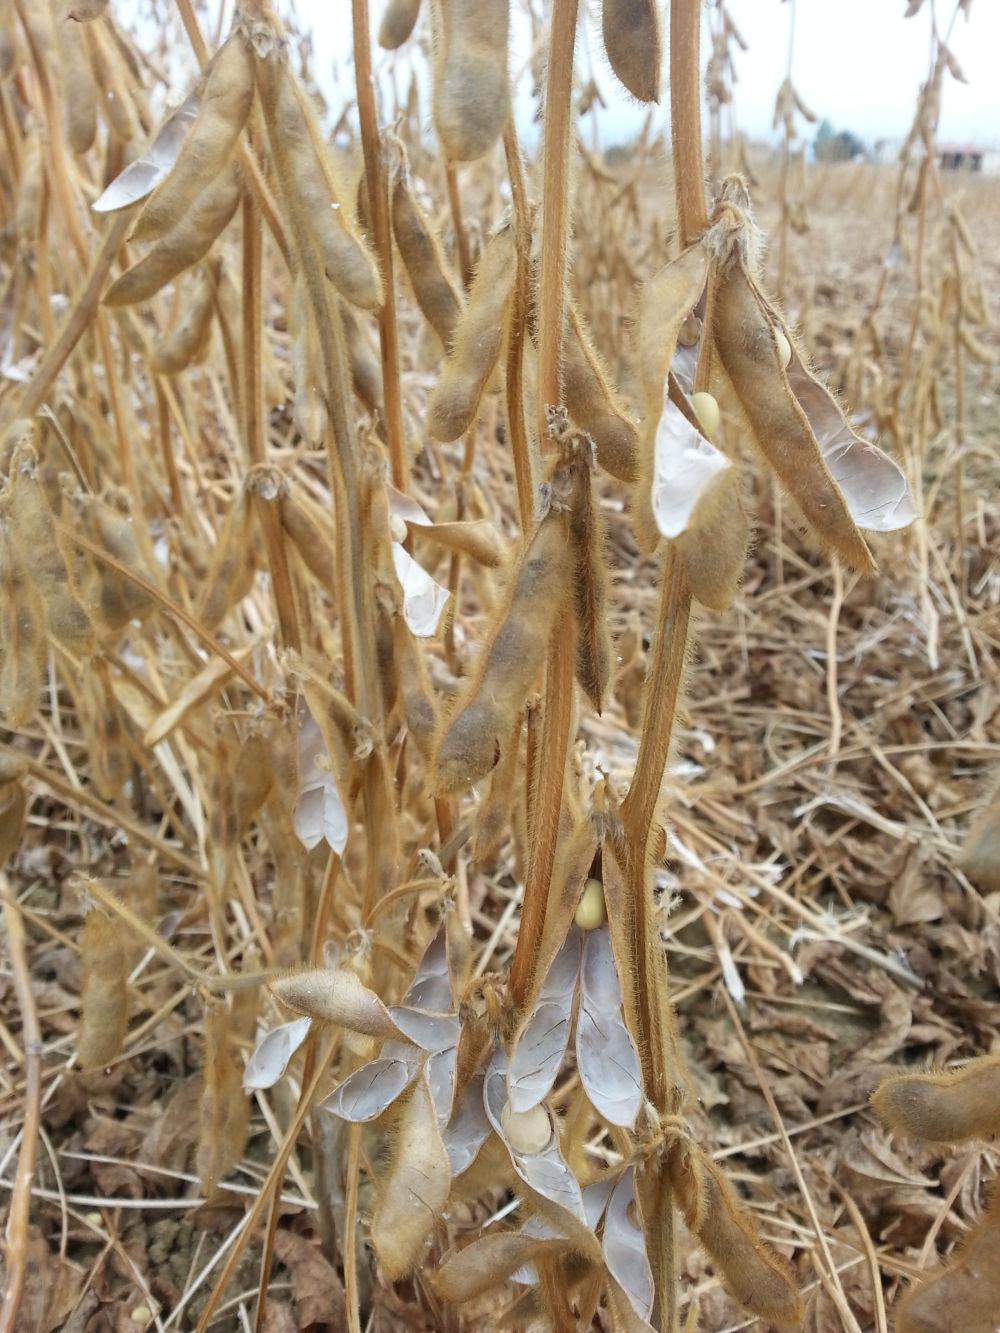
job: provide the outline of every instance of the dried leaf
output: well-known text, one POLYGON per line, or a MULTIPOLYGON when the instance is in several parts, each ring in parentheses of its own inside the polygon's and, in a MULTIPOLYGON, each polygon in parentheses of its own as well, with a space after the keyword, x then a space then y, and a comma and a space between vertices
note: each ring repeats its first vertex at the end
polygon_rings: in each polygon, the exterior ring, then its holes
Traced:
POLYGON ((244 1091, 270 1088, 283 1076, 292 1057, 306 1039, 312 1020, 304 1016, 273 1029, 264 1035, 258 1043, 245 1068, 243 1079, 244 1091))
MULTIPOLYGON (((339 1275, 322 1253, 318 1245, 296 1232, 278 1226, 274 1236, 274 1250, 278 1259, 290 1272, 298 1320, 298 1327, 303 1330, 319 1326, 346 1328, 347 1320, 345 1297, 339 1275)), ((275 1303, 268 1301, 269 1312, 275 1303)))

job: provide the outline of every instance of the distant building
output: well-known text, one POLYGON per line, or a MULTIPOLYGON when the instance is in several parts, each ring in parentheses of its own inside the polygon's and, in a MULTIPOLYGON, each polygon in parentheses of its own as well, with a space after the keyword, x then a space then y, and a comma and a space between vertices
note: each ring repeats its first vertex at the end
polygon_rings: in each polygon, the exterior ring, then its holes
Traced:
POLYGON ((1000 175, 1000 150, 985 147, 981 145, 948 143, 938 145, 938 157, 940 168, 947 170, 967 171, 991 175, 1000 175))

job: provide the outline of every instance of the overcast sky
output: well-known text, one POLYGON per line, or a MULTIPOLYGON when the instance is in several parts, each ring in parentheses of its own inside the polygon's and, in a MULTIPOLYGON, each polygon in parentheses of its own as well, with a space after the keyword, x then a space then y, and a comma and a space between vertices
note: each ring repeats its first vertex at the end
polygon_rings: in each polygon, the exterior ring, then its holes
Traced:
MULTIPOLYGON (((919 16, 905 21, 906 0, 797 0, 792 76, 803 99, 819 115, 868 139, 902 137, 910 127, 916 91, 927 73, 932 0, 925 0, 919 16)), ((958 18, 950 45, 969 82, 946 81, 939 136, 942 141, 965 140, 1000 146, 1000 0, 973 0, 970 19, 958 18)), ((749 43, 749 51, 737 53, 736 114, 738 125, 753 137, 769 137, 775 93, 785 73, 791 6, 786 0, 727 0, 731 13, 749 43)), ((349 0, 294 0, 301 24, 314 33, 319 80, 328 88, 334 106, 339 100, 332 81, 352 77, 347 64, 350 46, 349 0)), ((600 85, 610 106, 603 123, 603 135, 609 143, 631 135, 644 114, 617 88, 591 28, 589 38, 600 85)), ((526 29, 515 24, 512 69, 520 67, 526 29)), ((950 20, 953 0, 935 0, 943 26, 950 20)), ((382 7, 381 0, 370 0, 374 30, 382 7)), ((581 53, 581 68, 586 69, 586 53, 581 53)))

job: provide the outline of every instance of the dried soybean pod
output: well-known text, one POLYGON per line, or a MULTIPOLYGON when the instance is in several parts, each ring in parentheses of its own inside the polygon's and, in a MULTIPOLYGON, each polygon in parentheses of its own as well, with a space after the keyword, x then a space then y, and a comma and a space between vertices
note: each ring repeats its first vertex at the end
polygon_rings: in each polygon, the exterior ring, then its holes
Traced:
POLYGON ((439 727, 439 714, 426 663, 413 635, 398 608, 392 610, 392 640, 399 684, 399 701, 408 732, 421 755, 429 762, 433 751, 433 743, 439 727))
POLYGON ((898 1333, 944 1333, 948 1330, 961 1329, 965 1333, 995 1333, 1000 1302, 1000 1194, 995 1185, 987 1211, 943 1269, 933 1273, 906 1292, 897 1309, 895 1326, 898 1333))
POLYGON ((687 529, 678 540, 678 547, 686 566, 688 580, 693 596, 705 606, 718 611, 726 610, 732 603, 745 566, 750 530, 741 497, 737 469, 729 467, 719 474, 702 493, 688 522, 687 529))
POLYGON ((644 287, 640 297, 635 339, 643 403, 641 437, 638 449, 637 481, 633 497, 633 519, 639 548, 647 552, 655 549, 661 537, 652 509, 652 494, 655 464, 655 438, 663 407, 665 386, 681 328, 699 301, 705 289, 708 273, 708 254, 702 245, 692 245, 659 271, 644 287))
POLYGON ((233 502, 224 524, 207 578, 205 590, 198 614, 199 619, 207 629, 214 629, 230 609, 245 597, 250 589, 255 571, 251 505, 247 488, 244 484, 233 502))
POLYGON ((242 1090, 242 1076, 232 1040, 230 1016, 224 1004, 212 1004, 206 1008, 203 1025, 203 1067, 196 1168, 206 1194, 211 1195, 222 1178, 240 1160, 247 1141, 249 1125, 249 1102, 242 1090))
POLYGON ((993 793, 979 817, 974 821, 961 852, 960 865, 964 873, 979 887, 989 892, 1000 891, 1000 786, 993 793))
POLYGON ((384 399, 381 364, 359 324, 348 302, 342 300, 339 304, 347 346, 352 385, 355 393, 368 412, 375 418, 384 415, 384 399))
POLYGON ((588 442, 580 441, 566 470, 569 487, 566 503, 568 512, 568 535, 573 565, 572 587, 576 629, 575 669, 578 682, 598 713, 602 711, 612 671, 612 651, 607 612, 607 574, 604 556, 605 530, 600 509, 593 492, 591 450, 588 442))
POLYGON ((428 403, 428 428, 432 437, 443 442, 455 441, 472 425, 485 388, 499 357, 506 312, 513 290, 515 255, 513 230, 505 225, 491 238, 482 254, 465 308, 454 328, 451 351, 428 403))
POLYGON ((803 1314, 800 1298, 787 1266, 757 1235, 750 1214, 741 1204, 720 1168, 694 1145, 687 1145, 685 1153, 675 1153, 672 1164, 676 1175, 675 1187, 685 1220, 719 1271, 729 1291, 745 1308, 764 1321, 780 1327, 799 1326, 803 1314))
POLYGON ((599 465, 623 482, 633 482, 636 478, 638 434, 635 424, 628 417, 589 338, 582 315, 574 304, 570 307, 563 347, 563 395, 567 410, 573 421, 594 439, 599 465))
POLYGON ((180 273, 197 263, 208 251, 235 214, 242 192, 241 176, 235 166, 227 167, 217 180, 202 191, 190 209, 167 235, 158 241, 144 258, 130 268, 115 281, 104 296, 104 303, 110 306, 130 305, 148 299, 180 273))
POLYGON ((410 36, 415 26, 419 13, 421 0, 386 0, 380 24, 378 42, 386 50, 397 50, 410 36))
POLYGON ((433 112, 435 125, 447 158, 453 161, 471 161, 484 155, 499 139, 511 111, 508 66, 509 0, 441 0, 432 13, 439 20, 433 68, 433 112))
POLYGON ((462 299, 457 282, 449 270, 439 242, 427 218, 412 192, 408 165, 404 157, 394 172, 391 194, 391 217, 394 237, 412 286, 418 306, 446 350, 450 347, 453 330, 462 310, 462 299))
POLYGON ((499 531, 492 521, 483 519, 427 524, 408 523, 408 528, 411 533, 445 549, 467 555, 481 565, 488 568, 496 568, 503 560, 504 546, 499 531))
POLYGON ((36 587, 28 576, 26 564, 10 540, 5 524, 0 524, 0 683, 0 714, 6 727, 16 730, 28 724, 36 713, 45 671, 46 647, 44 608, 36 587))
POLYGON ((371 1223, 371 1239, 382 1269, 390 1281, 398 1280, 413 1270, 420 1259, 426 1242, 443 1213, 451 1182, 451 1172, 426 1076, 422 1074, 413 1084, 403 1106, 396 1132, 391 1162, 379 1185, 376 1204, 371 1223))
POLYGON ((848 563, 865 574, 873 574, 877 566, 824 459, 806 413, 790 387, 774 324, 765 312, 765 305, 741 259, 735 255, 723 268, 716 293, 713 330, 716 350, 737 394, 758 446, 787 492, 794 499, 813 532, 848 563))
POLYGON ((566 598, 572 565, 564 518, 552 507, 541 521, 529 543, 525 546, 504 606, 488 645, 483 648, 479 668, 445 728, 436 752, 436 786, 442 792, 458 792, 490 772, 502 756, 502 746, 513 733, 515 721, 543 662, 551 627, 566 598))
POLYGON ((139 126, 127 89, 128 73, 116 44, 104 25, 107 20, 100 20, 81 29, 94 81, 100 94, 99 103, 109 127, 115 136, 124 142, 129 142, 139 134, 139 126))
POLYGON ((256 63, 257 78, 271 136, 280 136, 294 188, 294 197, 289 201, 314 239, 327 278, 347 301, 363 309, 377 310, 383 301, 381 274, 367 246, 353 227, 341 193, 336 187, 330 155, 317 126, 312 106, 284 61, 260 58, 256 63))
POLYGON ((100 669, 89 673, 81 679, 77 695, 77 711, 90 763, 91 778, 101 799, 110 802, 119 795, 128 775, 129 762, 122 716, 105 671, 100 669))
MULTIPOLYGON (((133 522, 129 513, 129 500, 126 492, 114 490, 109 492, 107 501, 84 496, 78 501, 87 520, 92 539, 109 553, 118 563, 152 581, 150 571, 140 551, 133 522)), ((97 597, 90 609, 96 620, 113 632, 121 629, 132 620, 144 618, 152 612, 155 604, 151 595, 131 579, 98 557, 94 562, 96 569, 97 597)))
POLYGON ((511 735, 502 742, 501 758, 489 777, 489 784, 476 812, 472 861, 478 865, 488 862, 495 856, 511 827, 511 812, 517 794, 522 720, 519 714, 511 735))
POLYGON ((935 1143, 959 1143, 972 1139, 988 1139, 1000 1133, 1000 1055, 986 1055, 973 1060, 959 1069, 934 1073, 902 1075, 885 1080, 873 1096, 872 1104, 880 1119, 894 1131, 935 1143))
POLYGON ((239 29, 234 29, 223 44, 207 69, 197 117, 188 132, 173 168, 152 194, 139 216, 132 233, 133 240, 155 240, 165 235, 183 218, 203 189, 214 183, 229 161, 250 112, 254 90, 253 61, 245 37, 239 29))
POLYGON ((256 731, 251 733, 239 748, 233 778, 233 797, 237 822, 237 840, 241 840, 247 833, 270 792, 275 780, 273 763, 267 739, 261 732, 256 731))
POLYGON ((191 299, 187 303, 181 320, 155 348, 151 361, 152 369, 159 374, 175 375, 205 356, 209 340, 214 310, 214 278, 202 270, 191 299))
POLYGON ((61 102, 68 141, 74 152, 80 154, 87 152, 94 143, 97 127, 97 90, 87 57, 84 40, 78 23, 70 20, 70 13, 73 8, 72 0, 63 0, 54 13, 54 25, 60 59, 61 75, 61 102))
MULTIPOLYGON (((157 900, 158 870, 155 858, 142 855, 133 859, 129 877, 124 887, 123 896, 126 906, 144 923, 155 927, 159 917, 157 900)), ((147 947, 146 943, 138 936, 130 932, 125 944, 126 956, 126 974, 130 973, 142 957, 147 947)))
POLYGON ((0 784, 0 870, 4 867, 20 846, 26 821, 27 799, 23 784, 18 778, 0 784))
POLYGON ((76 1044, 77 1059, 82 1069, 102 1067, 114 1060, 123 1048, 127 1030, 127 983, 126 934, 118 921, 112 921, 100 909, 92 908, 86 915, 80 942, 82 974, 80 1014, 76 1044))
POLYGON ((57 538, 55 521, 38 476, 33 450, 15 454, 9 492, 0 502, 0 513, 9 525, 12 544, 29 570, 31 579, 41 596, 48 632, 69 651, 82 655, 94 650, 94 636, 88 615, 72 590, 65 558, 57 538))
POLYGON ((15 228, 18 239, 30 243, 34 242, 39 223, 41 198, 44 181, 44 166, 40 133, 35 131, 30 134, 23 154, 20 179, 18 183, 15 215, 15 228))
POLYGON ((294 395, 293 400, 293 412, 295 423, 303 438, 310 446, 317 448, 321 445, 327 423, 327 414, 325 400, 320 390, 322 378, 316 333, 302 277, 295 281, 290 309, 292 340, 291 359, 294 395))
POLYGON ((662 34, 657 0, 602 0, 602 26, 604 46, 611 66, 620 81, 634 97, 643 102, 658 102, 660 93, 662 50, 662 34))
POLYGON ((303 495, 290 487, 279 496, 278 505, 279 521, 306 567, 331 597, 337 597, 334 556, 336 547, 335 536, 326 516, 303 495))

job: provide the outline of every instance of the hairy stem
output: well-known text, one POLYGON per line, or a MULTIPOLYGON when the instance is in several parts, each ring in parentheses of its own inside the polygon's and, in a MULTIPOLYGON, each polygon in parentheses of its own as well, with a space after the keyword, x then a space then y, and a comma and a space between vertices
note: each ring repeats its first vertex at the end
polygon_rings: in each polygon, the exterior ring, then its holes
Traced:
MULTIPOLYGON (((579 0, 554 0, 551 26, 545 114, 542 254, 539 293, 539 439, 546 438, 547 407, 561 403, 561 345, 565 314, 569 160, 571 144, 571 104, 573 60, 579 0)), ((560 625, 552 632, 547 659, 541 766, 535 804, 535 820, 520 923, 510 977, 511 996, 516 1006, 523 1004, 531 986, 546 909, 556 849, 574 698, 574 638, 560 625)))
POLYGON ((388 208, 387 183, 376 113, 370 46, 368 0, 352 0, 353 43, 358 109, 368 197, 375 246, 384 284, 384 301, 378 316, 378 321, 384 392, 385 419, 393 484, 402 492, 408 489, 408 472, 400 390, 399 361, 392 250, 388 208))

